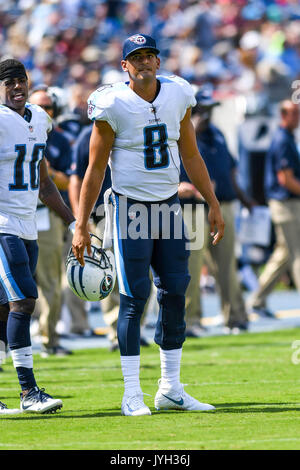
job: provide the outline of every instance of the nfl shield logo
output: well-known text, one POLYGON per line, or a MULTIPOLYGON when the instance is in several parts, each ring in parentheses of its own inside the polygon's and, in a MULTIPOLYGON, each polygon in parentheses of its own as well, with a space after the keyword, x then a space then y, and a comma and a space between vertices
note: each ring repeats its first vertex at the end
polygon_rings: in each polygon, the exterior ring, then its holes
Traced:
POLYGON ((32 133, 34 129, 32 125, 29 125, 29 131, 32 133))
POLYGON ((95 105, 93 103, 89 102, 88 105, 88 116, 91 116, 95 108, 95 105))

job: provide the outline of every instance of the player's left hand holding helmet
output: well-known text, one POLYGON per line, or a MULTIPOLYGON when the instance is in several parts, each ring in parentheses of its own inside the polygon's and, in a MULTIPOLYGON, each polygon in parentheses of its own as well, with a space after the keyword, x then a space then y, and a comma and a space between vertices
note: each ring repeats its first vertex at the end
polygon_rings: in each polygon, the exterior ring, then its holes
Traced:
POLYGON ((113 289, 115 283, 116 277, 114 254, 110 250, 101 248, 102 242, 96 235, 91 234, 91 255, 88 255, 86 250, 84 254, 85 265, 81 266, 73 253, 72 248, 70 250, 66 260, 66 273, 69 286, 74 293, 81 299, 91 301, 98 301, 103 299, 109 295, 113 289))

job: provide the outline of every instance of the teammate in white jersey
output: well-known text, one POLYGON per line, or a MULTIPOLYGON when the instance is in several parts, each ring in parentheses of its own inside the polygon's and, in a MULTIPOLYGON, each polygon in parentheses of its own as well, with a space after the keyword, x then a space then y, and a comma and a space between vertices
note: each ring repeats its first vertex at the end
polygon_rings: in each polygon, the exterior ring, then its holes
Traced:
MULTIPOLYGON (((46 413, 62 407, 62 400, 53 398, 37 386, 33 372, 33 364, 30 334, 30 319, 33 312, 37 295, 37 288, 33 277, 38 255, 36 222, 35 218, 38 198, 61 216, 65 223, 70 224, 74 219, 72 213, 64 203, 56 187, 48 175, 44 154, 48 132, 51 128, 51 120, 42 108, 27 103, 28 91, 28 81, 24 65, 13 58, 0 62, 0 96, 1 100, 0 111, 0 186, 0 343, 8 343, 21 388, 21 400, 20 411, 46 413)), ((12 410, 1 404, 0 414, 11 414, 12 410)))
POLYGON ((178 204, 177 188, 179 181, 180 154, 187 172, 193 183, 205 198, 210 207, 209 218, 214 245, 222 239, 224 231, 224 222, 204 163, 197 148, 194 129, 190 120, 191 108, 195 103, 193 90, 186 81, 178 77, 162 77, 156 75, 160 65, 159 52, 153 38, 142 34, 137 34, 127 39, 123 46, 122 68, 129 74, 129 82, 101 87, 92 94, 88 102, 88 114, 94 123, 90 144, 90 160, 82 186, 75 233, 73 240, 73 251, 79 262, 84 265, 83 253, 85 248, 90 252, 90 238, 87 228, 88 219, 102 183, 107 163, 112 169, 112 194, 110 198, 114 206, 114 216, 113 239, 120 293, 120 309, 118 323, 118 337, 125 388, 122 404, 122 414, 131 416, 151 414, 150 409, 145 405, 139 379, 140 359, 139 339, 140 335, 140 318, 150 291, 149 267, 158 290, 159 313, 154 341, 160 346, 161 378, 155 400, 155 409, 210 410, 215 408, 211 405, 201 403, 186 393, 180 381, 180 363, 185 330, 184 314, 185 292, 189 281, 188 266, 188 254, 184 232, 178 240, 174 227, 178 221, 183 225, 181 212, 177 210, 171 213, 169 238, 162 236, 162 226, 158 226, 155 234, 146 228, 153 223, 152 210, 155 205, 160 209, 178 204), (126 196, 125 230, 137 216, 137 203, 142 203, 146 216, 142 229, 143 235, 139 237, 124 236, 124 215, 122 211, 124 196, 126 196))

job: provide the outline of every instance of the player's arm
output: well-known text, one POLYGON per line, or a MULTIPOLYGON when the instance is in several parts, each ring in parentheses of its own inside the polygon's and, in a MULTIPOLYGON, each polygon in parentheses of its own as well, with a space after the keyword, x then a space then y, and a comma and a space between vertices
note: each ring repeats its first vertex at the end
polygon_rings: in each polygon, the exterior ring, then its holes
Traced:
POLYGON ((215 245, 223 238, 225 225, 222 215, 219 203, 217 199, 204 161, 201 156, 197 145, 195 131, 191 119, 191 109, 189 108, 181 122, 180 129, 180 137, 178 143, 179 149, 184 167, 192 183, 202 195, 210 207, 208 217, 210 227, 210 231, 213 236, 214 234, 213 243, 215 245))
POLYGON ((53 181, 59 190, 64 191, 68 190, 69 182, 69 176, 64 173, 64 172, 57 170, 56 170, 50 166, 49 162, 47 162, 48 169, 48 173, 50 177, 53 181))
POLYGON ((64 202, 56 186, 50 177, 48 171, 46 162, 45 158, 41 161, 40 168, 40 180, 39 197, 42 202, 47 206, 54 211, 63 219, 66 224, 70 224, 74 219, 72 212, 64 202))
POLYGON ((115 136, 114 132, 109 124, 104 121, 95 121, 90 139, 89 154, 89 163, 82 184, 80 194, 79 205, 76 219, 75 232, 72 244, 74 254, 81 265, 84 265, 84 250, 86 247, 89 254, 90 252, 91 243, 88 229, 88 222, 89 218, 102 186, 109 157, 113 144, 115 136))
POLYGON ((78 212, 79 204, 79 200, 82 183, 82 178, 75 174, 70 175, 70 180, 68 189, 68 193, 69 199, 73 213, 76 216, 78 212))
POLYGON ((300 195, 300 181, 296 178, 292 169, 290 168, 284 168, 286 169, 282 169, 277 172, 277 177, 279 184, 287 189, 287 190, 296 195, 300 195))

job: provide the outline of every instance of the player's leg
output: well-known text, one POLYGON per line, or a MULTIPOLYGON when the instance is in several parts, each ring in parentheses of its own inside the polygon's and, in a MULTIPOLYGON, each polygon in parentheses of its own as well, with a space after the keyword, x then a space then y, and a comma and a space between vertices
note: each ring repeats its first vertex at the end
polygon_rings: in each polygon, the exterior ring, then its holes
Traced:
POLYGON ((159 383, 159 389, 155 398, 155 409, 168 409, 172 408, 186 410, 207 410, 214 409, 211 405, 200 403, 185 392, 180 381, 180 367, 182 352, 182 346, 185 339, 185 323, 184 319, 185 309, 185 294, 190 278, 188 271, 188 251, 182 223, 182 238, 176 238, 174 228, 178 222, 175 217, 181 217, 181 214, 171 213, 170 221, 171 225, 170 238, 157 240, 154 245, 152 263, 154 282, 158 290, 159 315, 155 335, 155 342, 160 346, 161 376, 159 383))
POLYGON ((6 296, 0 282, 0 302, 2 298, 4 302, 4 304, 0 304, 0 371, 2 371, 1 367, 5 360, 6 356, 6 351, 8 342, 7 339, 7 322, 9 310, 9 306, 7 302, 6 301, 6 296))
MULTIPOLYGON (((9 311, 9 307, 7 303, 0 305, 0 367, 3 359, 3 362, 6 356, 7 338, 7 320, 9 311)), ((7 405, 0 401, 0 415, 8 415, 20 413, 22 411, 19 409, 11 409, 7 407, 7 405)), ((3 293, 1 283, 0 286, 0 299, 3 293)))
POLYGON ((38 251, 37 245, 35 241, 23 240, 13 235, 1 234, 0 239, 1 283, 6 295, 10 310, 7 325, 7 333, 8 343, 21 388, 21 410, 29 412, 45 412, 57 409, 62 406, 61 400, 55 400, 37 387, 33 371, 33 361, 30 334, 30 325, 31 315, 33 312, 37 295, 36 285, 33 278, 33 274, 36 266, 38 251))
POLYGON ((151 414, 149 408, 144 404, 139 375, 140 371, 140 323, 145 304, 150 292, 151 283, 149 277, 149 270, 153 244, 151 239, 134 239, 128 234, 127 229, 131 219, 128 218, 128 212, 133 203, 127 202, 124 207, 124 200, 120 202, 120 198, 116 195, 115 200, 114 223, 114 250, 120 295, 120 304, 117 331, 119 345, 121 358, 121 364, 124 381, 125 390, 122 402, 122 414, 131 416, 138 415, 151 414), (119 212, 126 210, 125 216, 119 212))

